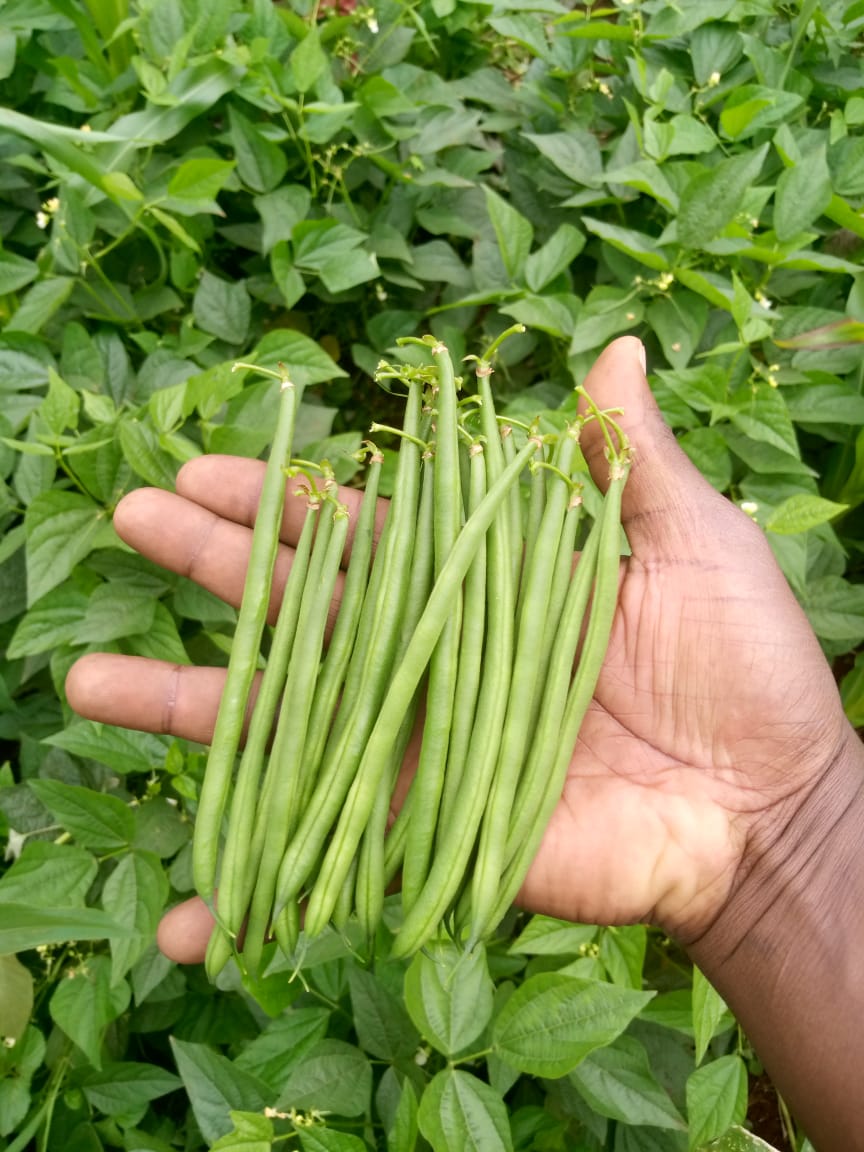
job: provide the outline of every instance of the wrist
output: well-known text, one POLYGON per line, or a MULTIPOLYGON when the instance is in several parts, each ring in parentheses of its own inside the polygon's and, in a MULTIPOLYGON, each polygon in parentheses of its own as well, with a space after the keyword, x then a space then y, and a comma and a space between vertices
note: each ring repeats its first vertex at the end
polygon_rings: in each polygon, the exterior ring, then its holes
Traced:
POLYGON ((835 908, 844 869, 851 861, 864 858, 864 747, 851 726, 845 726, 821 773, 806 792, 789 797, 752 829, 728 898, 710 925, 695 937, 680 939, 696 963, 713 967, 721 965, 750 937, 773 933, 796 935, 802 926, 799 916, 820 923, 831 919, 831 909, 835 908))
POLYGON ((864 933, 864 748, 850 727, 815 784, 794 809, 790 806, 752 836, 732 894, 708 929, 692 941, 683 941, 690 956, 728 1002, 776 1085, 819 1152, 864 1152, 864 1100, 859 1081, 864 1052, 864 933))

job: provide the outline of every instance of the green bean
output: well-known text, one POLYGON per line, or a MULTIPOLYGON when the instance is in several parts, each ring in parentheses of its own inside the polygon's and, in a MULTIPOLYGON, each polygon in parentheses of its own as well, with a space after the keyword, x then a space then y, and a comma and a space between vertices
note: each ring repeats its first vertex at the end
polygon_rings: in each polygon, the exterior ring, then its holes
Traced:
POLYGON ((371 558, 375 535, 378 490, 383 457, 373 445, 365 489, 353 536, 350 559, 345 579, 339 610, 314 696, 304 757, 307 769, 307 785, 300 803, 301 810, 305 810, 323 758, 333 716, 357 636, 358 624, 369 579, 371 558))
MULTIPOLYGON (((457 894, 474 845, 497 760, 512 671, 515 597, 509 551, 509 518, 504 514, 491 521, 488 536, 487 613, 487 638, 481 684, 465 769, 456 794, 453 810, 459 815, 442 832, 440 843, 421 896, 407 914, 394 945, 393 955, 404 956, 420 947, 432 934, 457 894)), ((493 402, 487 374, 478 374, 483 404, 481 414, 487 439, 487 481, 490 493, 498 488, 502 476, 515 467, 512 463, 495 479, 496 470, 503 461, 503 449, 497 436, 493 402)), ((528 449, 541 447, 538 438, 529 437, 528 449)), ((490 498, 488 493, 480 507, 490 498)))
MULTIPOLYGON (((402 908, 410 908, 418 896, 426 877, 433 848, 446 767, 456 687, 462 614, 462 593, 459 589, 430 660, 422 743, 413 788, 415 795, 402 874, 402 908)), ((459 534, 462 521, 461 479, 458 462, 457 397, 452 361, 445 347, 439 344, 431 349, 438 369, 437 410, 434 469, 434 555, 436 576, 440 574, 459 534)))
MULTIPOLYGON (((390 810, 390 798, 413 726, 417 701, 416 697, 401 726, 392 751, 390 767, 386 774, 387 786, 380 788, 361 845, 355 886, 357 917, 366 935, 371 939, 381 914, 386 886, 384 861, 387 818, 390 810)), ((424 454, 423 471, 409 586, 399 643, 394 664, 398 667, 426 603, 434 578, 435 461, 432 452, 424 454)))
MULTIPOLYGON (((486 613, 486 543, 483 539, 465 577, 463 622, 458 663, 455 700, 447 763, 441 802, 437 841, 440 845, 442 832, 457 816, 455 801, 465 765, 475 716, 482 669, 486 613)), ((469 516, 477 508, 486 491, 486 469, 482 442, 475 441, 469 450, 470 467, 468 508, 469 516)), ((518 489, 518 482, 510 491, 518 489)))
MULTIPOLYGON (((609 485, 597 534, 596 567, 593 596, 584 642, 575 676, 567 694, 563 720, 556 730, 553 709, 547 708, 547 720, 531 753, 536 766, 545 769, 546 777, 529 814, 512 825, 508 841, 510 859, 504 874, 497 902, 483 928, 484 933, 490 932, 504 916, 521 887, 562 793, 583 718, 591 702, 603 663, 617 606, 620 553, 621 496, 629 468, 628 450, 624 449, 612 462, 609 485), (548 763, 548 750, 555 749, 550 771, 548 763)), ((562 650, 553 662, 569 672, 572 665, 569 649, 562 645, 562 650)), ((581 615, 574 612, 568 624, 581 624, 581 615)), ((577 576, 587 557, 587 545, 577 568, 577 576)), ((573 627, 577 644, 579 628, 573 627)))
POLYGON ((273 726, 283 688, 291 650, 294 640, 313 537, 320 507, 320 498, 317 493, 308 497, 306 515, 285 587, 278 617, 235 782, 221 867, 218 903, 220 920, 235 937, 245 916, 259 860, 252 850, 252 838, 259 786, 267 745, 273 734, 273 726))
POLYGON ((249 911, 244 948, 244 960, 252 973, 258 970, 270 920, 277 872, 288 839, 297 820, 299 799, 302 792, 303 757, 309 718, 329 610, 344 551, 348 522, 347 510, 338 504, 332 516, 325 516, 319 524, 303 594, 298 630, 288 669, 274 744, 259 806, 259 820, 266 827, 258 871, 249 911))
POLYGON ((546 502, 531 553, 527 560, 522 585, 522 606, 503 731, 494 777, 483 817, 477 856, 472 878, 472 914, 475 926, 484 923, 495 901, 503 866, 511 810, 530 732, 531 705, 537 685, 541 661, 543 621, 548 602, 556 557, 570 493, 569 473, 576 447, 574 435, 570 432, 561 438, 555 458, 560 473, 553 476, 548 487, 546 502))
MULTIPOLYGON (((545 461, 545 455, 541 458, 536 459, 531 470, 531 477, 525 535, 523 569, 530 561, 541 524, 546 501, 546 484, 547 474, 546 469, 536 466, 545 461)), ((517 615, 521 615, 523 592, 520 585, 520 594, 517 609, 517 615)))
POLYGON ((283 375, 279 411, 273 442, 266 470, 253 535, 248 569, 232 649, 198 804, 193 852, 193 876, 198 892, 212 907, 223 816, 230 791, 236 755, 240 740, 267 612, 279 539, 285 495, 283 468, 290 455, 298 401, 297 390, 283 375))
MULTIPOLYGON (((279 907, 298 895, 316 863, 353 780, 392 674, 393 654, 399 635, 406 593, 417 508, 419 477, 417 463, 420 449, 410 440, 406 440, 400 453, 393 499, 390 506, 386 550, 375 609, 375 626, 370 632, 367 651, 357 650, 352 656, 352 665, 358 660, 363 670, 363 693, 358 696, 336 739, 328 742, 318 782, 283 858, 277 882, 277 896, 279 907)), ((420 387, 412 384, 410 388, 405 421, 406 430, 412 435, 418 427, 420 411, 420 387)))
MULTIPOLYGON (((523 548, 521 544, 524 537, 523 514, 521 488, 521 484, 515 486, 511 491, 507 504, 508 513, 510 518, 510 537, 512 542, 511 555, 512 553, 514 587, 519 587, 523 561, 523 548)), ((512 424, 501 424, 500 432, 505 462, 510 463, 516 454, 516 449, 512 424)))
MULTIPOLYGON (((538 447, 533 437, 491 488, 472 517, 467 521, 435 585, 403 659, 393 678, 368 741, 357 773, 348 795, 307 907, 306 930, 311 936, 321 931, 327 922, 374 802, 376 793, 388 762, 388 751, 410 704, 470 564, 482 539, 507 495, 507 491, 538 447)), ((417 903, 412 911, 412 916, 422 905, 417 903)))
POLYGON ((535 692, 530 704, 530 731, 535 731, 543 699, 543 689, 547 682, 549 665, 555 645, 566 597, 573 575, 576 541, 583 515, 582 485, 577 482, 571 486, 571 494, 562 530, 543 628, 543 637, 541 647, 541 663, 535 692))

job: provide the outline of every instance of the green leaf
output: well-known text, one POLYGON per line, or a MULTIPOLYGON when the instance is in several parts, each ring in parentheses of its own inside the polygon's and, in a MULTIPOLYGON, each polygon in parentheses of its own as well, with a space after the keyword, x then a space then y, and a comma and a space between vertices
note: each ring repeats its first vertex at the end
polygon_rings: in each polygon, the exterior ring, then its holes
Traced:
POLYGON ((279 185, 287 170, 287 160, 281 147, 269 139, 232 104, 228 108, 232 142, 234 147, 238 174, 243 182, 256 193, 270 192, 279 185))
POLYGON ((154 734, 129 730, 85 720, 76 720, 59 732, 44 738, 44 742, 86 759, 92 759, 107 766, 117 773, 126 774, 135 772, 148 773, 163 764, 168 746, 167 738, 154 734))
POLYGON ((357 1048, 338 1039, 322 1039, 309 1052, 303 1062, 290 1070, 277 1101, 277 1107, 308 1109, 334 1113, 341 1116, 357 1116, 365 1113, 370 1103, 372 1083, 372 1069, 367 1057, 357 1048))
POLYGON ((346 372, 313 340, 299 332, 286 329, 274 329, 266 334, 256 346, 251 355, 252 361, 260 366, 276 369, 280 362, 285 365, 293 382, 302 387, 347 376, 346 372))
POLYGON ((110 979, 110 965, 106 956, 91 955, 55 986, 49 1005, 50 1014, 55 1023, 86 1055, 90 1064, 97 1069, 102 1068, 102 1042, 107 1025, 127 1009, 130 999, 130 987, 124 982, 112 986, 110 979))
POLYGON ((532 142, 545 157, 560 171, 576 184, 591 188, 599 188, 603 180, 603 164, 599 145, 595 136, 586 130, 574 128, 569 131, 544 134, 524 133, 525 138, 532 142))
POLYGON ((134 831, 134 818, 127 804, 115 796, 94 791, 83 786, 66 784, 58 780, 30 779, 27 784, 54 817, 82 846, 108 850, 126 847, 131 841, 134 831))
POLYGON ((107 914, 130 930, 130 936, 111 942, 112 983, 118 983, 155 939, 156 928, 168 897, 169 884, 158 857, 150 852, 134 851, 124 856, 105 882, 102 894, 102 904, 107 914))
POLYGON ((74 637, 77 629, 87 610, 89 598, 70 583, 54 588, 39 600, 20 618, 7 647, 6 654, 8 659, 17 659, 23 656, 36 655, 70 642, 74 637))
POLYGON ((49 387, 48 392, 39 409, 39 414, 50 430, 59 436, 68 428, 74 429, 77 427, 80 404, 80 395, 66 383, 53 368, 49 368, 49 387))
POLYGON ((97 643, 106 643, 124 636, 147 631, 153 626, 156 604, 152 592, 112 582, 100 585, 90 597, 86 612, 75 632, 75 641, 80 644, 97 643))
POLYGON ((739 140, 746 139, 765 129, 789 122, 801 108, 804 102, 803 97, 797 93, 775 89, 753 84, 736 87, 728 98, 720 117, 721 132, 730 139, 739 140))
POLYGON ((326 1035, 330 1012, 322 1007, 313 1006, 304 1008, 291 1008, 285 1015, 270 1022, 264 1031, 246 1046, 235 1062, 236 1067, 250 1073, 272 1088, 274 1093, 278 1093, 293 1067, 304 1060, 307 1054, 326 1035))
POLYGON ((582 216, 582 222, 587 230, 631 257, 640 263, 656 270, 667 270, 670 265, 668 259, 652 237, 637 231, 606 223, 588 216, 582 216))
POLYGON ((696 1065, 701 1064, 710 1043, 725 1022, 726 1027, 732 1020, 724 1001, 698 968, 693 968, 693 988, 692 999, 693 1027, 696 1046, 696 1065))
POLYGON ((785 171, 779 177, 775 191, 774 228, 780 241, 789 241, 809 228, 827 208, 833 196, 831 177, 826 158, 826 150, 824 143, 820 148, 813 150, 799 163, 785 171))
POLYGON ((583 250, 586 242, 584 234, 573 225, 565 223, 559 226, 551 237, 540 249, 530 254, 524 262, 525 282, 532 292, 538 293, 561 274, 567 271, 573 262, 583 250))
POLYGON ((311 198, 308 190, 301 185, 284 185, 265 195, 256 196, 253 201, 262 221, 262 254, 267 255, 282 241, 290 241, 294 227, 305 218, 309 210, 311 198))
POLYGON ((32 975, 13 954, 0 954, 0 1039, 17 1043, 23 1035, 28 1025, 34 1002, 34 983, 32 975))
POLYGON ((222 189, 234 169, 234 162, 214 158, 199 158, 182 162, 171 177, 167 190, 168 195, 175 199, 193 201, 212 201, 222 189))
POLYGON ((638 990, 642 988, 644 963, 647 945, 647 930, 643 924, 617 927, 608 927, 603 930, 600 940, 600 959, 610 979, 613 983, 638 990))
POLYGON ((762 441, 784 452, 800 457, 796 434, 781 390, 770 387, 767 383, 761 383, 752 390, 747 389, 745 395, 737 401, 731 415, 733 424, 753 439, 762 441))
POLYGON ((354 248, 341 254, 334 254, 320 263, 318 271, 321 279, 328 291, 335 293, 344 292, 358 285, 377 278, 381 272, 375 254, 362 249, 354 248))
POLYGON ((119 423, 118 430, 120 441, 126 461, 139 476, 151 485, 173 490, 175 486, 177 464, 160 446, 157 432, 149 421, 126 418, 119 423))
POLYGON ((290 73, 298 92, 307 93, 323 75, 328 65, 327 57, 321 45, 318 29, 314 26, 309 29, 304 37, 291 54, 289 61, 290 73))
POLYGON ((56 844, 46 841, 30 841, 26 843, 19 857, 0 879, 0 903, 17 903, 49 908, 83 907, 87 893, 96 875, 98 863, 90 853, 73 846, 56 844))
POLYGON ((304 1152, 368 1152, 368 1145, 358 1137, 338 1130, 324 1127, 314 1127, 316 1128, 300 1129, 299 1134, 300 1143, 304 1152))
POLYGON ((92 909, 45 908, 19 903, 0 903, 0 954, 17 953, 45 945, 77 940, 95 940, 125 936, 128 930, 115 923, 101 911, 92 909))
POLYGON ((510 953, 529 955, 578 955, 589 945, 595 941, 599 929, 592 925, 580 925, 541 915, 536 915, 531 918, 526 927, 510 947, 510 953))
POLYGON ((765 143, 757 151, 738 154, 722 161, 713 168, 692 178, 682 193, 677 223, 679 240, 687 247, 699 248, 712 239, 730 223, 740 209, 740 190, 755 183, 763 166, 769 146, 765 143))
POLYGON ((732 459, 724 432, 718 428, 700 427, 690 430, 678 438, 678 442, 702 474, 719 492, 726 492, 731 484, 733 472, 732 459))
POLYGON ((205 1140, 210 1145, 232 1130, 231 1110, 261 1112, 271 1102, 266 1086, 248 1073, 238 1068, 228 1059, 205 1045, 182 1040, 172 1035, 170 1041, 176 1063, 198 1125, 205 1140))
POLYGON ((510 204, 488 186, 484 186, 487 210, 494 229, 503 262, 510 279, 514 281, 521 276, 533 242, 533 228, 530 222, 510 204))
POLYGON ((109 1116, 128 1114, 140 1109, 148 1103, 182 1087, 182 1083, 177 1076, 167 1070, 152 1064, 129 1062, 106 1063, 101 1070, 90 1069, 79 1079, 79 1084, 91 1105, 109 1116))
POLYGON ((57 276, 38 282, 32 286, 6 325, 5 332, 24 332, 34 334, 39 332, 69 298, 76 283, 71 277, 57 276))
POLYGON ((765 529, 776 534, 791 535, 807 531, 829 521, 847 510, 849 505, 836 503, 816 495, 801 493, 788 498, 773 511, 765 523, 765 529))
POLYGON ((240 345, 246 340, 250 322, 251 302, 244 282, 230 283, 204 270, 202 274, 193 301, 193 309, 196 325, 202 330, 231 344, 240 345))
POLYGON ((349 985, 354 1024, 360 1046, 370 1055, 393 1063, 413 1056, 419 1044, 420 1037, 402 1003, 373 974, 358 967, 350 967, 349 972, 349 985))
POLYGON ((392 1122, 387 1129, 387 1152, 414 1152, 416 1145, 419 1128, 418 1121, 418 1106, 417 1097, 411 1081, 407 1076, 403 1082, 398 1105, 392 1122))
POLYGON ((655 994, 648 992, 639 992, 604 983, 544 972, 530 978, 513 993, 494 1022, 493 1041, 496 1053, 514 1067, 529 1074, 553 1078, 570 1072, 589 1052, 612 1042, 655 994))
POLYGON ((104 515, 103 511, 87 497, 73 492, 52 490, 36 495, 27 508, 24 521, 27 534, 27 598, 29 607, 66 579, 77 564, 89 554, 104 515))
POLYGON ((211 1145, 211 1152, 271 1152, 274 1135, 273 1124, 269 1117, 253 1113, 231 1110, 229 1114, 232 1127, 231 1131, 211 1145))
POLYGON ((734 1055, 722 1057, 697 1069, 688 1078, 686 1088, 687 1109, 689 1124, 689 1146, 691 1150, 699 1149, 705 1142, 723 1135, 731 1125, 741 1123, 745 1118, 747 1106, 747 1068, 742 1059, 734 1055))
POLYGON ((644 304, 639 300, 633 299, 631 294, 618 289, 597 289, 589 297, 580 314, 570 342, 569 353, 573 356, 598 348, 608 342, 612 337, 631 329, 640 323, 644 314, 644 304))
POLYGON ((35 262, 26 259, 13 253, 0 250, 0 297, 15 292, 35 280, 39 274, 39 267, 35 262))
POLYGON ((547 295, 528 295, 511 304, 500 306, 499 311, 524 324, 527 328, 543 331, 564 339, 572 337, 575 325, 573 304, 578 305, 578 298, 570 296, 566 297, 547 295))
POLYGON ((829 575, 808 582, 802 597, 802 603, 812 627, 821 640, 849 642, 851 647, 859 643, 864 637, 864 586, 852 583, 839 576, 829 575))
POLYGON ((434 1152, 512 1152, 512 1141, 506 1106, 501 1098, 493 1089, 469 1073, 456 1069, 445 1069, 437 1074, 424 1091, 418 1111, 419 1130, 429 1142, 434 1152))
POLYGON ((404 993, 408 1013, 421 1034, 439 1051, 448 1056, 454 1056, 463 1051, 482 1033, 492 1015, 494 988, 488 971, 485 950, 481 945, 469 952, 448 941, 436 941, 415 956, 405 974, 404 993))
POLYGON ((631 1125, 643 1125, 668 1130, 685 1131, 686 1124, 668 1094, 660 1085, 651 1070, 647 1053, 639 1041, 627 1036, 621 1036, 609 1046, 600 1048, 591 1053, 567 1077, 589 1106, 600 1115, 631 1125))
MULTIPOLYGON (((711 1143, 705 1152, 776 1152, 775 1148, 760 1138, 740 1127, 734 1126, 717 1141, 711 1143)), ((806 1141, 802 1152, 811 1147, 806 1141)))

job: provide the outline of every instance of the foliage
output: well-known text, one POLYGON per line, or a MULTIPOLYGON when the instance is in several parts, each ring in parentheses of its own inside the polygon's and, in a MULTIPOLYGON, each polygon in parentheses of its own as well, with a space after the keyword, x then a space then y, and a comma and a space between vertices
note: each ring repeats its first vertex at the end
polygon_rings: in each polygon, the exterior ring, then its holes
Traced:
MULTIPOLYGON (((388 960, 392 918, 372 958, 330 934, 308 947, 301 982, 278 968, 249 988, 234 973, 219 990, 158 956, 152 938, 162 908, 190 893, 189 838, 202 762, 200 747, 76 720, 62 694, 66 670, 85 651, 111 650, 178 661, 224 663, 234 614, 209 593, 130 554, 113 531, 110 515, 121 495, 141 483, 171 488, 181 463, 202 452, 262 453, 274 423, 269 390, 230 370, 234 359, 285 364, 303 387, 302 451, 331 458, 344 482, 356 474, 351 454, 372 414, 385 420, 389 402, 368 383, 380 353, 397 359, 396 337, 432 329, 459 355, 478 350, 515 318, 530 332, 506 345, 498 393, 512 411, 561 408, 605 341, 628 330, 646 339, 656 395, 681 444, 711 482, 756 517, 840 676, 849 718, 864 724, 864 596, 859 575, 864 526, 864 399, 862 395, 864 80, 859 48, 864 5, 848 0, 617 0, 573 8, 555 0, 382 0, 368 7, 307 0, 0 0, 0 395, 0 741, 0 808, 9 864, 0 882, 0 1076, 0 1139, 11 1149, 268 1149, 277 1141, 306 1149, 611 1149, 624 1152, 695 1149, 745 1120, 750 1051, 717 997, 668 941, 640 927, 607 930, 515 917, 487 953, 460 960, 444 948, 407 966, 388 960)), ((739 1131, 718 1148, 758 1147, 739 1131)))

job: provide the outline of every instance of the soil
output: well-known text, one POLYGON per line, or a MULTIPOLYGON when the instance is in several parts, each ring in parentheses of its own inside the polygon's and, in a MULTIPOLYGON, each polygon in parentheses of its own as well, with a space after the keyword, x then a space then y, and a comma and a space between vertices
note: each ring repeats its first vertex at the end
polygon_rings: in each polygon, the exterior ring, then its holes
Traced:
POLYGON ((748 1116, 748 1120, 754 1134, 766 1141, 778 1152, 793 1152, 784 1132, 777 1101, 776 1090, 767 1076, 763 1075, 759 1077, 751 1077, 748 1116))

